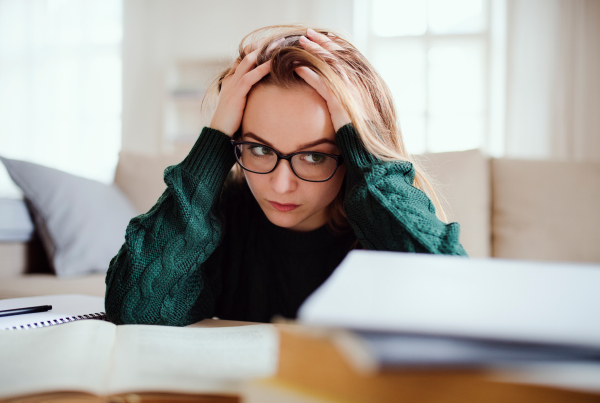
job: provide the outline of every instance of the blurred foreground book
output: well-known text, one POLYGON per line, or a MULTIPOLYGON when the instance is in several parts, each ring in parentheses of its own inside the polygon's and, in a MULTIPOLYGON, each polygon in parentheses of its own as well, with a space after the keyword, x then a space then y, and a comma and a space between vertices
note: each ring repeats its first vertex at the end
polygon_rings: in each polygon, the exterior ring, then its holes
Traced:
POLYGON ((407 334, 476 338, 488 340, 568 346, 600 350, 600 264, 555 263, 408 253, 352 250, 329 278, 303 303, 298 314, 299 322, 303 324, 380 332, 396 332, 407 334))
POLYGON ((307 299, 300 309, 298 324, 309 325, 282 332, 279 375, 271 382, 335 401, 362 402, 531 401, 549 402, 600 401, 600 265, 575 263, 547 263, 388 252, 352 251, 326 282, 307 299))

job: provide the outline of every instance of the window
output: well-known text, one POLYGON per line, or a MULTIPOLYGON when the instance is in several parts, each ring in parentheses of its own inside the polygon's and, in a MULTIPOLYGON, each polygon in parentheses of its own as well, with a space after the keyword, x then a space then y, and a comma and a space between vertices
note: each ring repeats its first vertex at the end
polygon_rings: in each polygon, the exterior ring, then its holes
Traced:
POLYGON ((357 33, 364 32, 359 44, 392 91, 400 117, 400 124, 407 149, 412 153, 452 151, 479 148, 486 149, 489 138, 490 115, 489 108, 490 67, 489 0, 369 0, 357 3, 355 23, 362 24, 364 29, 357 28, 357 33))
POLYGON ((23 159, 108 183, 112 182, 121 143, 121 69, 122 7, 121 0, 0 0, 0 154, 9 158, 23 159))

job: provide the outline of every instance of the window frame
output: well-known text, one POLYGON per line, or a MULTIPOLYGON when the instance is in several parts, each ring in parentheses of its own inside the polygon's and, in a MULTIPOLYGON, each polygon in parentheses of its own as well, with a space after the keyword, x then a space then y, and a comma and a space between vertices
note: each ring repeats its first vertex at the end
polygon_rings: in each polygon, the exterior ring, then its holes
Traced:
MULTIPOLYGON (((494 34, 494 22, 492 18, 492 9, 495 13, 505 8, 505 0, 484 0, 482 5, 485 24, 484 28, 481 32, 466 34, 441 34, 431 32, 428 24, 425 32, 421 35, 378 36, 373 30, 372 19, 373 0, 354 0, 354 38, 357 46, 368 60, 372 60, 374 44, 383 43, 422 42, 424 49, 425 81, 424 140, 424 150, 407 150, 411 153, 428 153, 432 152, 430 133, 431 119, 430 79, 428 53, 434 41, 477 41, 483 49, 483 84, 482 95, 484 102, 481 109, 483 125, 483 130, 479 148, 485 153, 500 157, 503 153, 504 122, 502 117, 493 116, 492 103, 502 111, 504 106, 503 91, 504 65, 503 52, 494 54, 493 47, 498 40, 494 34), (495 90, 492 80, 500 80, 495 90), (492 129, 494 124, 498 126, 497 130, 492 129), (500 141, 497 136, 503 137, 500 141)), ((398 109, 400 124, 402 129, 402 111, 398 109)), ((379 66, 373 65, 377 70, 379 66)))

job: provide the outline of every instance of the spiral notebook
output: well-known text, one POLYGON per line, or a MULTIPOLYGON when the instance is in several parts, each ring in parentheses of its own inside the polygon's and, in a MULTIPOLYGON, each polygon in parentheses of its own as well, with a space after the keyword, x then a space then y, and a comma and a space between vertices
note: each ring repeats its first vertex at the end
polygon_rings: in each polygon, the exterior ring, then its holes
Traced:
POLYGON ((45 327, 87 319, 105 320, 106 316, 104 310, 104 298, 100 297, 74 294, 67 295, 53 295, 19 298, 0 300, 0 310, 46 305, 52 305, 52 309, 46 312, 0 317, 0 330, 21 330, 45 327))

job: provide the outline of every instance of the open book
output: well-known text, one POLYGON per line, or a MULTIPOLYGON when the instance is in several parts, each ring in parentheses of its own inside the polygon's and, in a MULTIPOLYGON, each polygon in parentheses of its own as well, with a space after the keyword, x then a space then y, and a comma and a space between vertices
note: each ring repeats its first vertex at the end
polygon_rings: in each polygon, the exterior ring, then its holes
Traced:
POLYGON ((166 392, 203 394, 236 395, 243 380, 274 375, 277 369, 279 344, 277 331, 271 324, 255 324, 231 327, 187 327, 183 328, 148 325, 129 325, 117 326, 109 322, 94 320, 86 320, 27 331, 4 331, 0 332, 0 399, 12 397, 54 392, 74 391, 100 396, 107 396, 130 392, 166 392))

